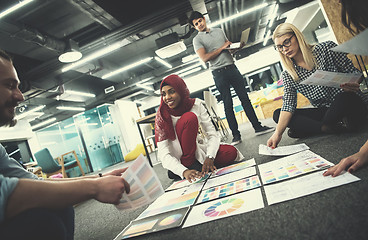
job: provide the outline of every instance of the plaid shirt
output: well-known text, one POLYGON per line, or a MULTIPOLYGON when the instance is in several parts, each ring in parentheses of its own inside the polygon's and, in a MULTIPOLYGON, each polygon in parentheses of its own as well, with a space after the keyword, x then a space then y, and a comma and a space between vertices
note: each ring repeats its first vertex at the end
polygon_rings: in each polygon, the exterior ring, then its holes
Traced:
MULTIPOLYGON (((329 107, 334 100, 337 94, 343 91, 342 89, 322 86, 317 86, 300 84, 300 82, 306 79, 314 73, 317 69, 327 71, 348 73, 359 72, 359 70, 354 67, 351 61, 347 58, 346 54, 329 50, 338 45, 331 41, 327 41, 315 45, 312 51, 316 59, 316 66, 310 71, 294 64, 299 79, 296 82, 287 71, 282 72, 282 78, 284 86, 283 107, 282 105, 281 111, 294 112, 297 106, 297 92, 299 92, 309 99, 310 103, 315 107, 329 107)), ((363 93, 358 93, 362 97, 363 99, 363 93)))

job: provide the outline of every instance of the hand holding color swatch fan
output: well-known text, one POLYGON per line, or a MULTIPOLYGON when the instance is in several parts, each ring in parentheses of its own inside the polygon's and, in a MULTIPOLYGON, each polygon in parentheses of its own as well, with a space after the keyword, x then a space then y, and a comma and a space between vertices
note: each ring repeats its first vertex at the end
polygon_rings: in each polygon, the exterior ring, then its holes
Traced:
POLYGON ((119 204, 115 206, 120 210, 124 209, 135 208, 143 206, 152 202, 158 197, 164 193, 162 185, 153 169, 149 166, 148 162, 142 154, 141 154, 125 172, 122 176, 130 185, 131 189, 129 194, 124 193, 119 204))

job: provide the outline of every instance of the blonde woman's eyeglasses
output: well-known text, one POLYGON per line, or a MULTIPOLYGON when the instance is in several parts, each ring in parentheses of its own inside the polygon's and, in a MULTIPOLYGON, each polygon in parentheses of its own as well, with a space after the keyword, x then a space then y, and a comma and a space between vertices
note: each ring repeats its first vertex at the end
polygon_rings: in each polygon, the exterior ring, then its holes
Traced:
POLYGON ((275 50, 281 52, 283 51, 284 47, 290 47, 291 45, 291 41, 292 37, 296 36, 293 34, 292 36, 284 40, 283 44, 279 45, 274 45, 275 50))

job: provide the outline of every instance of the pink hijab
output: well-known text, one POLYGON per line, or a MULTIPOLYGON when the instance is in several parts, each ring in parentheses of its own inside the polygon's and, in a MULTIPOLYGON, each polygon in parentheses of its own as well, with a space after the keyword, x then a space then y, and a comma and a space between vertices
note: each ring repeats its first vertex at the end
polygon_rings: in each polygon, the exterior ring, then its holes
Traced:
POLYGON ((195 99, 189 97, 190 93, 183 79, 182 79, 177 75, 170 75, 161 82, 160 89, 162 89, 164 83, 174 88, 176 92, 180 95, 181 99, 180 103, 177 107, 173 109, 169 108, 165 102, 164 103, 162 95, 161 97, 161 102, 158 110, 156 115, 155 124, 155 137, 156 143, 167 139, 174 140, 175 138, 175 132, 172 121, 171 115, 176 116, 180 116, 187 112, 191 110, 194 104, 195 99))

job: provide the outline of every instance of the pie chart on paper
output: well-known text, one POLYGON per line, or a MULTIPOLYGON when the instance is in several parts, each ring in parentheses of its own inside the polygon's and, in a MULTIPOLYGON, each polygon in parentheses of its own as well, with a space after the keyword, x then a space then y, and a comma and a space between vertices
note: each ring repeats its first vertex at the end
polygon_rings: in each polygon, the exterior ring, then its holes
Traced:
POLYGON ((207 217, 217 217, 229 214, 230 213, 237 210, 238 209, 244 204, 244 200, 237 198, 229 198, 231 199, 226 199, 218 202, 212 205, 205 210, 203 214, 207 217))

